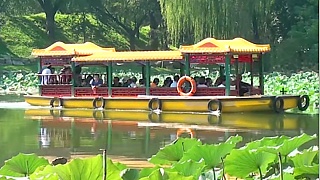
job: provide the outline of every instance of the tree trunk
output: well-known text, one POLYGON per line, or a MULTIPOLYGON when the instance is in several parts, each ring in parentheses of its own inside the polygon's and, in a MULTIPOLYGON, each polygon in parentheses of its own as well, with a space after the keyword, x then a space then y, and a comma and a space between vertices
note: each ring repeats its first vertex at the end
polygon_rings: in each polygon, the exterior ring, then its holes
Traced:
POLYGON ((55 19, 54 21, 55 16, 55 12, 52 11, 54 10, 49 10, 45 12, 46 16, 46 27, 47 33, 51 41, 55 41, 55 19))
POLYGON ((134 34, 130 34, 129 36, 130 50, 135 50, 136 48, 136 38, 134 34))
POLYGON ((158 28, 158 24, 155 18, 153 13, 149 13, 150 30, 149 37, 149 46, 150 50, 157 50, 159 46, 158 32, 157 30, 158 28))

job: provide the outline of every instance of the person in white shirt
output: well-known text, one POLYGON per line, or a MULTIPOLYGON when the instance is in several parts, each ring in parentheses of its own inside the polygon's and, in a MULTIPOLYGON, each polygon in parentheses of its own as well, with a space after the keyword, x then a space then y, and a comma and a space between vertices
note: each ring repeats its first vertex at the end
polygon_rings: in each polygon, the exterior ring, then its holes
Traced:
POLYGON ((48 65, 47 67, 42 70, 41 74, 42 76, 41 81, 41 85, 47 85, 49 81, 50 75, 52 74, 51 71, 51 65, 48 65))
POLYGON ((174 81, 171 83, 170 87, 177 87, 177 82, 179 81, 180 77, 179 75, 175 75, 174 77, 174 81))

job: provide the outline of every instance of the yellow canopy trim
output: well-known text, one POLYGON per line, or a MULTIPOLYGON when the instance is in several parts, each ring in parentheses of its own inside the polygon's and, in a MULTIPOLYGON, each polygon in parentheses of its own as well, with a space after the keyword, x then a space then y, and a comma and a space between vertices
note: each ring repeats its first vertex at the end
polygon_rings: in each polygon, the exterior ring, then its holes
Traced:
POLYGON ((146 60, 153 61, 165 61, 178 60, 182 60, 183 58, 181 52, 177 51, 132 51, 128 52, 123 52, 103 53, 96 53, 92 55, 72 58, 72 61, 82 62, 97 61, 142 61, 146 60))
POLYGON ((57 42, 44 49, 33 49, 32 54, 34 56, 66 56, 71 55, 69 56, 78 55, 91 55, 98 52, 115 52, 115 48, 103 48, 93 43, 89 42, 88 42, 81 44, 66 44, 62 42, 57 42))
POLYGON ((252 43, 242 38, 237 38, 230 40, 217 40, 213 38, 207 38, 195 44, 187 46, 181 46, 179 50, 183 53, 224 53, 228 52, 239 53, 256 53, 269 52, 270 50, 270 46, 271 45, 267 44, 260 45, 252 43))

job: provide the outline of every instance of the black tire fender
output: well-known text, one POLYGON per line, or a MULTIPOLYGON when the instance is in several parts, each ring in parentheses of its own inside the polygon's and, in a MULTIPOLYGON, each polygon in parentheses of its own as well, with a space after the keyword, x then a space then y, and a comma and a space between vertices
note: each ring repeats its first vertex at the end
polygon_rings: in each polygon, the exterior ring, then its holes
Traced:
POLYGON ((310 103, 310 99, 308 95, 301 95, 298 100, 298 105, 297 103, 298 108, 300 111, 304 111, 309 107, 310 103))
POLYGON ((274 98, 273 103, 273 109, 276 113, 280 113, 284 112, 284 101, 282 97, 281 97, 278 96, 274 98))
POLYGON ((95 109, 99 108, 103 108, 104 110, 105 106, 105 99, 102 97, 96 97, 93 101, 93 108, 95 109), (102 101, 102 103, 100 107, 97 106, 97 102, 99 101, 102 101))
POLYGON ((219 110, 221 113, 222 111, 222 105, 221 101, 216 99, 211 99, 213 100, 209 100, 208 105, 208 110, 209 112, 213 112, 219 110), (217 109, 213 109, 212 107, 213 105, 217 105, 217 109))
POLYGON ((148 103, 148 107, 150 111, 158 110, 162 110, 162 101, 160 99, 156 98, 151 98, 153 99, 150 99, 148 103), (156 103, 157 104, 157 108, 153 108, 153 104, 156 103))

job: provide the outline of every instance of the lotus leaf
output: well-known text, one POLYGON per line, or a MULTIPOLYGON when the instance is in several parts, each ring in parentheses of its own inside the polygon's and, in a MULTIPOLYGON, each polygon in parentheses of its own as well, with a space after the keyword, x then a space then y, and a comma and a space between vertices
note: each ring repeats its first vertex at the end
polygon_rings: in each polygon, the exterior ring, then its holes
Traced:
POLYGON ((207 168, 211 169, 215 167, 221 163, 221 158, 223 158, 228 154, 229 154, 236 144, 232 144, 222 143, 221 144, 211 145, 200 145, 192 147, 188 152, 186 152, 180 161, 185 161, 189 159, 191 159, 197 162, 203 158, 207 167, 207 168))
MULTIPOLYGON (((35 173, 30 177, 33 179, 38 179, 46 177, 48 175, 55 175, 51 178, 55 180, 56 176, 60 180, 79 179, 83 179, 98 180, 102 179, 103 173, 103 165, 102 167, 103 160, 102 155, 98 155, 92 158, 80 159, 75 159, 68 163, 63 165, 51 166, 47 166, 41 171, 35 173)), ((120 174, 121 170, 116 166, 115 166, 111 160, 112 159, 108 159, 107 162, 107 179, 121 180, 120 174)))
POLYGON ((315 146, 305 150, 301 153, 300 153, 290 159, 293 161, 295 167, 294 170, 294 175, 297 176, 305 174, 311 174, 318 175, 319 173, 319 166, 318 164, 314 164, 313 161, 316 156, 318 153, 318 147, 315 146))
POLYGON ((148 177, 151 173, 160 168, 162 167, 156 166, 153 168, 144 168, 140 171, 139 175, 139 179, 140 178, 148 177))
POLYGON ((283 143, 277 146, 269 146, 263 147, 263 150, 276 154, 280 153, 281 155, 286 157, 287 156, 293 151, 298 148, 302 145, 316 138, 316 135, 311 136, 304 133, 302 135, 288 139, 288 140, 283 141, 283 143))
POLYGON ((29 180, 29 178, 27 177, 17 177, 3 176, 0 175, 0 180, 29 180))
POLYGON ((121 172, 121 176, 123 180, 138 180, 139 178, 139 170, 135 169, 126 169, 121 172))
POLYGON ((140 180, 165 180, 169 179, 167 173, 166 175, 163 168, 158 168, 156 169, 152 172, 151 173, 149 176, 141 178, 140 180))
POLYGON ((19 177, 25 177, 30 175, 39 167, 44 165, 48 165, 50 163, 45 158, 39 157, 35 154, 27 154, 19 153, 18 155, 13 157, 5 162, 5 165, 0 169, 0 173, 1 175, 19 177))
MULTIPOLYGON (((295 178, 292 174, 288 173, 284 173, 283 176, 283 180, 295 180, 295 178)), ((273 176, 267 179, 270 180, 282 180, 280 176, 281 175, 276 175, 278 176, 273 176)))
POLYGON ((168 171, 173 172, 175 171, 180 173, 182 175, 188 177, 188 176, 192 176, 198 179, 198 178, 202 172, 205 167, 205 162, 202 160, 198 161, 188 160, 189 161, 185 161, 174 164, 172 168, 170 169, 168 169, 168 171))
POLYGON ((267 169, 269 163, 274 161, 273 160, 275 159, 276 155, 271 153, 262 151, 255 149, 250 149, 247 147, 242 147, 244 148, 236 149, 232 150, 230 154, 226 157, 225 162, 225 169, 226 173, 232 176, 240 177, 241 178, 245 178, 251 173, 257 172, 261 169, 261 175, 265 173, 267 169))
POLYGON ((168 176, 168 179, 171 180, 193 180, 194 178, 194 176, 189 176, 187 177, 182 175, 177 172, 166 172, 168 176))
POLYGON ((161 149, 160 150, 156 155, 153 155, 149 161, 154 164, 160 164, 158 165, 165 164, 173 164, 179 161, 183 156, 184 152, 186 152, 194 146, 203 144, 198 140, 196 139, 183 138, 179 138, 176 142, 170 144, 161 149))

